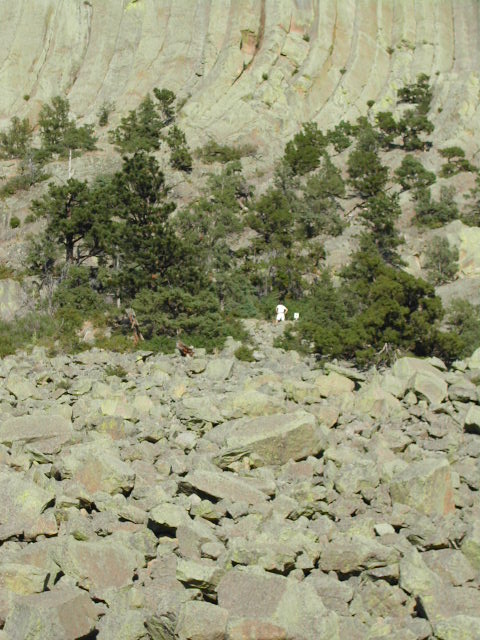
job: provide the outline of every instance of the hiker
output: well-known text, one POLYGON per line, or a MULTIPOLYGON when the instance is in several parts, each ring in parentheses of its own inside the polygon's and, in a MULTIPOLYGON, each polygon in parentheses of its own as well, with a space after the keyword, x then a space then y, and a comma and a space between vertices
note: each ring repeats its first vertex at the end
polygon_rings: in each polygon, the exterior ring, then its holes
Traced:
POLYGON ((275 324, 279 324, 277 323, 285 321, 285 316, 288 311, 287 307, 281 303, 279 303, 276 307, 276 317, 275 324))

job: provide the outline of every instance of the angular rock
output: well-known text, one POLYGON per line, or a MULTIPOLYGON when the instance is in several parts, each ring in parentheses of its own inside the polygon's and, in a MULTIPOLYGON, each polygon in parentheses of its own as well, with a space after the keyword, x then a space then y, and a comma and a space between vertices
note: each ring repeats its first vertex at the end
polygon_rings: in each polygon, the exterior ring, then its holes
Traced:
POLYGON ((49 575, 48 570, 26 564, 2 562, 0 566, 0 588, 17 595, 29 595, 43 592, 48 581, 49 575))
POLYGON ((476 571, 480 571, 480 520, 476 519, 472 524, 463 541, 462 540, 461 550, 476 571))
POLYGON ((36 450, 46 453, 55 453, 59 451, 63 445, 71 441, 73 435, 73 431, 71 421, 59 415, 26 415, 24 416, 7 418, 0 425, 0 443, 11 446, 15 443, 32 444, 36 450))
POLYGON ((324 573, 318 570, 313 570, 305 580, 305 584, 309 584, 313 586, 322 601, 327 608, 334 611, 340 615, 344 616, 348 615, 348 604, 353 599, 354 593, 354 588, 345 581, 341 581, 333 575, 324 573))
POLYGON ((426 360, 410 357, 402 357, 395 362, 391 370, 391 373, 402 380, 410 380, 415 374, 420 373, 428 376, 435 377, 443 381, 444 377, 443 373, 426 360))
POLYGON ((28 309, 29 303, 29 298, 26 292, 22 286, 17 280, 10 278, 5 278, 0 280, 0 320, 7 322, 11 322, 15 317, 20 315, 28 309))
POLYGON ((184 508, 178 505, 167 503, 163 503, 152 509, 149 513, 150 526, 156 529, 159 533, 176 531, 181 525, 187 525, 191 520, 184 508))
POLYGON ((454 512, 455 508, 453 497, 453 490, 451 478, 450 465, 446 459, 429 459, 412 463, 392 480, 390 484, 390 492, 393 503, 398 502, 409 505, 425 515, 447 515, 454 512))
POLYGON ((146 613, 144 610, 132 609, 120 609, 114 608, 108 610, 105 616, 103 616, 97 626, 98 631, 97 640, 145 640, 145 623, 146 613))
POLYGON ((204 602, 193 601, 184 603, 180 611, 176 627, 175 632, 179 640, 224 640, 226 635, 227 622, 228 618, 228 611, 219 606, 204 602))
POLYGON ((209 397, 183 397, 181 402, 177 407, 177 415, 180 419, 189 420, 195 422, 209 422, 213 424, 217 424, 223 421, 222 415, 221 414, 213 399, 209 397))
POLYGON ((434 627, 435 637, 439 640, 478 640, 480 637, 480 618, 462 615, 458 615, 445 620, 438 621, 434 627))
POLYGON ((357 535, 339 534, 322 549, 320 559, 318 565, 322 571, 335 571, 342 574, 349 574, 353 572, 357 573, 363 571, 398 563, 399 557, 399 553, 395 548, 384 545, 372 539, 357 535))
POLYGON ((284 388, 288 399, 290 399, 299 404, 308 404, 319 403, 325 395, 321 391, 320 387, 300 380, 287 380, 284 384, 284 388))
POLYGON ((260 464, 285 464, 289 459, 298 460, 320 453, 325 447, 327 442, 328 432, 325 428, 317 424, 314 416, 304 411, 299 411, 288 414, 279 414, 253 419, 242 419, 224 424, 211 430, 206 437, 223 447, 220 457, 229 455, 235 450, 245 456, 254 456, 256 467, 260 464))
POLYGON ((98 442, 76 445, 71 448, 69 454, 62 457, 55 462, 55 472, 63 478, 70 478, 82 485, 90 493, 101 491, 113 494, 131 490, 134 486, 135 476, 133 469, 119 458, 116 450, 105 445, 105 441, 99 440, 98 442))
POLYGON ((270 395, 253 390, 245 390, 226 395, 222 397, 221 410, 224 419, 230 419, 240 418, 243 416, 269 416, 281 412, 285 406, 283 396, 270 395))
POLYGON ((209 595, 214 594, 221 578, 225 572, 213 561, 205 558, 200 560, 189 560, 181 558, 177 560, 176 577, 178 581, 190 588, 197 588, 209 595))
POLYGON ((319 391, 322 397, 327 398, 340 395, 344 393, 353 391, 355 387, 355 382, 351 379, 332 370, 329 374, 317 376, 314 380, 315 384, 319 391))
POLYGON ((229 611, 229 628, 248 621, 276 626, 277 637, 281 637, 279 628, 284 630, 287 638, 301 638, 305 640, 338 640, 338 624, 336 615, 327 611, 321 600, 312 587, 280 576, 258 570, 230 570, 218 584, 218 604, 229 611))
POLYGON ((464 420, 464 426, 466 431, 471 433, 480 434, 480 407, 477 405, 470 405, 464 420))
POLYGON ((55 552, 55 560, 65 574, 72 577, 85 588, 94 591, 111 588, 120 588, 130 583, 135 570, 145 564, 145 559, 139 552, 128 546, 114 533, 106 538, 100 538, 90 541, 78 541, 69 535, 66 540, 59 542, 55 552))
POLYGON ((395 396, 381 388, 377 382, 365 386, 355 395, 354 412, 357 414, 366 414, 374 418, 403 418, 407 416, 407 412, 400 401, 395 396))
POLYGON ((86 592, 75 587, 60 586, 50 591, 27 596, 16 600, 6 620, 4 629, 9 640, 76 640, 87 635, 93 630, 98 614, 96 609, 86 592))
POLYGON ((454 549, 434 549, 436 550, 427 551, 422 554, 423 559, 428 567, 436 573, 444 582, 449 583, 455 586, 461 586, 475 579, 477 575, 476 571, 462 551, 454 549))
POLYGON ((0 494, 2 498, 0 502, 0 540, 5 540, 14 536, 23 536, 27 539, 31 539, 44 532, 39 524, 43 513, 49 504, 53 503, 56 494, 50 489, 44 489, 32 482, 22 478, 20 474, 0 471, 0 494))
POLYGON ((29 398, 38 399, 42 397, 42 394, 35 384, 24 378, 14 374, 11 374, 8 378, 6 384, 6 389, 20 401, 23 401, 29 398))
POLYGON ((266 499, 266 495, 262 492, 250 485, 247 481, 227 472, 221 472, 201 471, 199 470, 188 473, 182 480, 180 484, 180 488, 188 492, 198 492, 212 497, 216 499, 228 499, 234 502, 239 501, 246 501, 250 504, 262 504, 266 499))
POLYGON ((230 358, 215 358, 214 360, 210 360, 207 365, 205 372, 205 377, 212 381, 217 381, 226 380, 231 377, 235 360, 230 358))
POLYGON ((447 383, 437 375, 432 375, 418 372, 408 381, 408 387, 415 391, 419 395, 425 397, 431 404, 439 404, 446 398, 448 390, 447 383))

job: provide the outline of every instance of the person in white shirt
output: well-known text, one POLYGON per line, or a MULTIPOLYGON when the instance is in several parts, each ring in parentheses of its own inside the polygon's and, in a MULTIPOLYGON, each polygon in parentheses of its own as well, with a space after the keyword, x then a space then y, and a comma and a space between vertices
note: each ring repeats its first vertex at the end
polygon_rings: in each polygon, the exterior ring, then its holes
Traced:
POLYGON ((288 308, 284 305, 280 303, 276 307, 276 317, 275 324, 279 324, 277 323, 285 321, 285 316, 288 311, 288 308))

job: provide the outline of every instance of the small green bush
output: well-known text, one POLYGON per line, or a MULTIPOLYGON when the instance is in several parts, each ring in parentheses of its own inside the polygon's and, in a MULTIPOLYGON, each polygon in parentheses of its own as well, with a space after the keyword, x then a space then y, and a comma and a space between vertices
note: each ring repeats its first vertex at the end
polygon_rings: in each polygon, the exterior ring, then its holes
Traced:
POLYGON ((6 265, 2 264, 0 264, 0 280, 9 279, 13 278, 15 275, 15 271, 10 267, 6 265))
POLYGON ((98 123, 100 127, 104 127, 108 125, 110 113, 115 109, 115 103, 109 101, 105 101, 101 106, 99 110, 97 115, 98 119, 98 123))
POLYGON ((303 129, 293 137, 295 138, 286 144, 284 156, 284 160, 291 168, 295 175, 304 175, 316 169, 319 165, 320 161, 320 157, 328 142, 327 138, 318 128, 317 123, 312 122, 303 124, 303 129))
POLYGON ((21 225, 21 221, 17 216, 13 216, 10 218, 10 222, 9 225, 11 229, 15 229, 19 227, 21 225))
POLYGON ((458 336, 459 340, 459 348, 457 354, 458 359, 468 357, 480 346, 480 305, 473 305, 469 301, 461 299, 457 299, 452 301, 446 311, 445 322, 447 328, 458 336))
POLYGON ((437 228, 459 218, 460 213, 457 205, 454 199, 455 193, 454 188, 442 186, 439 201, 433 200, 430 189, 420 189, 416 195, 416 204, 415 211, 416 213, 415 222, 419 227, 437 228))
POLYGON ((252 349, 245 345, 242 345, 236 349, 234 353, 235 356, 238 360, 246 362, 254 362, 255 360, 252 349))
POLYGON ((107 365, 105 368, 105 374, 107 377, 111 376, 115 376, 121 379, 125 379, 127 377, 127 373, 128 373, 125 368, 120 365, 107 365))
POLYGON ((243 157, 251 155, 255 152, 255 148, 250 145, 235 146, 223 145, 211 140, 195 152, 195 155, 204 162, 208 164, 212 164, 217 162, 222 164, 226 164, 233 161, 239 160, 243 157))

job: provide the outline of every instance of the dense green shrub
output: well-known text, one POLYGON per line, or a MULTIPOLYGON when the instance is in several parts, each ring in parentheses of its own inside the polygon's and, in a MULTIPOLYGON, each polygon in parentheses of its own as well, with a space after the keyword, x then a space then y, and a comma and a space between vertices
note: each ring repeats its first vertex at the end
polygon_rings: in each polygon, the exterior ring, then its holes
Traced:
POLYGON ((68 99, 57 96, 51 100, 51 105, 45 104, 41 108, 38 121, 43 150, 50 155, 55 153, 64 156, 68 155, 70 150, 91 150, 95 149, 96 138, 94 134, 94 129, 93 125, 85 125, 77 127, 74 120, 70 119, 69 114, 70 105, 68 99))
POLYGON ((125 153, 132 153, 142 150, 147 151, 158 150, 160 147, 160 138, 161 132, 165 125, 164 121, 158 110, 158 107, 149 94, 141 102, 137 109, 129 111, 128 115, 121 118, 121 122, 119 126, 110 133, 111 141, 115 144, 125 153))
POLYGON ((474 350, 480 347, 480 306, 471 304, 468 300, 456 299, 449 306, 446 312, 445 323, 447 327, 458 336, 459 342, 457 353, 457 358, 464 358, 470 356, 474 350))
POLYGON ((374 244, 382 259, 389 264, 397 265, 402 264, 397 252, 398 246, 403 242, 395 225, 401 213, 398 196, 397 194, 389 195, 385 193, 381 192, 367 200, 366 204, 361 212, 361 216, 365 222, 369 231, 368 242, 374 244))
POLYGON ((461 172, 473 172, 477 170, 465 157, 465 151, 461 148, 457 146, 449 147, 439 150, 440 155, 448 161, 441 167, 440 174, 443 177, 450 177, 461 172))
POLYGON ((472 188, 467 196, 469 202, 462 214, 461 218, 464 223, 470 226, 480 226, 480 175, 477 174, 475 186, 472 188))
POLYGON ((458 266, 459 252, 456 246, 451 247, 447 238, 437 236, 433 238, 426 251, 425 269, 427 270, 429 282, 437 286, 453 280, 458 270, 458 266))
POLYGON ((0 132, 0 158, 19 158, 24 157, 31 145, 33 130, 27 118, 21 120, 15 115, 11 120, 10 126, 8 130, 4 132, 0 132))
POLYGON ((284 155, 284 160, 292 169, 295 175, 303 175, 319 167, 320 157, 328 142, 327 138, 318 128, 317 123, 311 122, 303 125, 302 131, 296 134, 291 141, 287 143, 284 155))
POLYGON ((64 248, 66 262, 80 264, 88 257, 101 253, 108 239, 110 224, 111 209, 107 206, 103 207, 93 206, 95 190, 91 189, 87 183, 71 178, 65 184, 59 185, 50 184, 48 191, 42 198, 33 201, 31 208, 37 218, 46 218, 47 222, 46 233, 49 238, 55 241, 64 248))
POLYGON ((442 186, 439 200, 437 201, 432 198, 430 189, 420 189, 416 195, 416 202, 415 211, 416 213, 415 222, 418 226, 430 228, 438 228, 459 217, 459 210, 454 198, 455 192, 454 188, 442 186))
POLYGON ((9 224, 10 228, 14 229, 19 227, 21 224, 21 220, 16 216, 11 216, 9 224))
POLYGON ((51 345, 58 334, 58 324, 54 318, 37 311, 18 318, 10 322, 0 321, 0 359, 21 349, 25 349, 36 344, 51 345))
POLYGON ((100 127, 104 127, 108 125, 110 115, 115 108, 115 103, 110 101, 104 101, 101 106, 99 110, 97 115, 98 119, 98 123, 100 127))
POLYGON ((224 164, 237 160, 239 160, 243 157, 251 155, 255 152, 255 148, 250 145, 235 146, 223 145, 212 140, 196 151, 196 156, 204 162, 208 164, 216 163, 216 162, 224 164))
POLYGON ((395 174, 397 180, 404 190, 414 189, 415 190, 424 189, 430 186, 436 181, 436 177, 434 173, 426 170, 420 161, 410 154, 408 154, 403 157, 401 165, 396 169, 395 174))
POLYGON ((353 256, 351 264, 342 273, 339 287, 335 287, 328 273, 324 273, 314 288, 297 325, 298 336, 297 342, 302 339, 308 344, 313 341, 315 351, 321 356, 354 358, 359 363, 390 357, 396 350, 413 353, 420 356, 436 354, 448 359, 455 357, 455 350, 458 346, 455 337, 448 333, 440 331, 439 324, 443 314, 441 302, 435 295, 431 285, 385 263, 372 245, 365 245, 353 256))
POLYGON ((377 194, 383 190, 388 180, 388 168, 382 164, 376 151, 366 150, 358 147, 348 156, 348 171, 350 183, 358 194, 363 197, 371 197, 377 194))
POLYGON ((254 362, 255 360, 252 349, 246 345, 243 344, 235 350, 234 354, 237 359, 241 361, 248 362, 254 362))
POLYGON ((185 134, 180 128, 173 124, 169 131, 166 140, 171 150, 170 163, 172 167, 180 171, 191 172, 192 168, 192 157, 188 148, 185 134))
POLYGON ((332 129, 327 132, 327 142, 332 145, 337 153, 340 153, 350 147, 352 143, 354 132, 354 125, 343 120, 332 129))
POLYGON ((416 82, 408 84, 398 90, 398 98, 399 102, 415 104, 419 107, 420 111, 425 113, 429 110, 433 94, 430 84, 430 77, 423 73, 417 76, 416 82))
POLYGON ((293 239, 293 232, 294 220, 287 197, 279 189, 271 188, 255 202, 255 210, 249 215, 247 219, 250 226, 261 235, 263 244, 268 245, 278 245, 284 247, 291 246, 293 239))
POLYGON ((310 238, 320 233, 324 233, 335 236, 340 234, 345 226, 339 214, 341 210, 338 199, 345 196, 345 185, 340 172, 333 164, 328 157, 324 157, 319 171, 308 178, 303 191, 303 198, 298 207, 298 217, 302 230, 302 235, 310 238))

